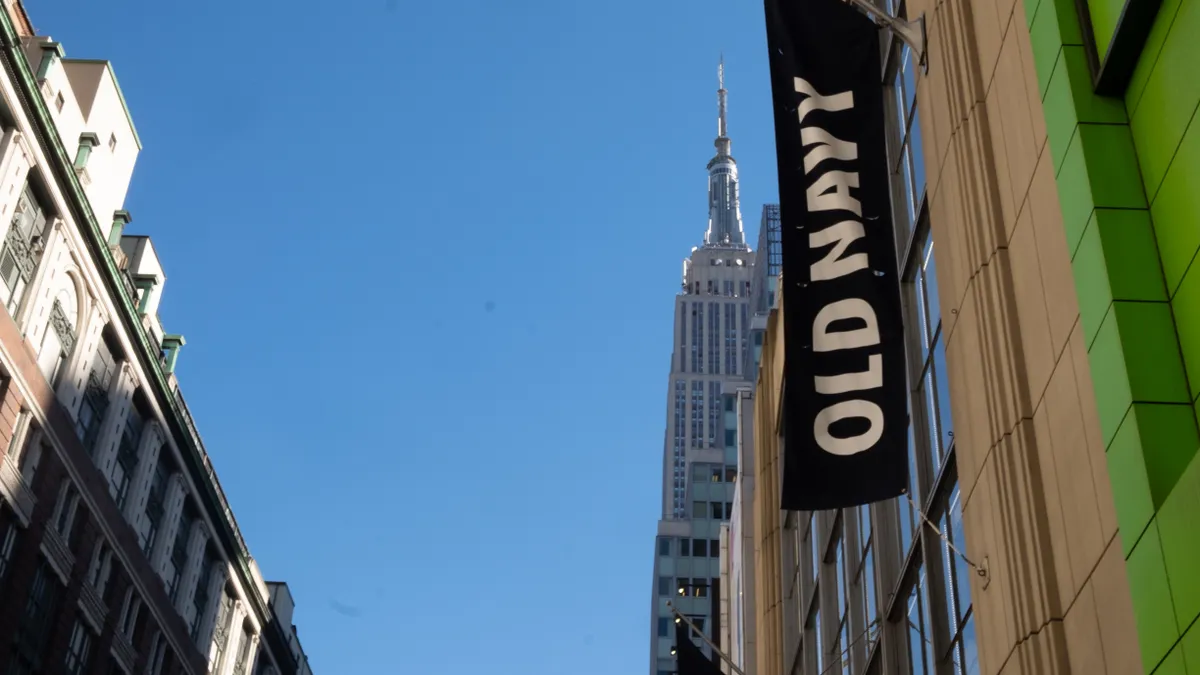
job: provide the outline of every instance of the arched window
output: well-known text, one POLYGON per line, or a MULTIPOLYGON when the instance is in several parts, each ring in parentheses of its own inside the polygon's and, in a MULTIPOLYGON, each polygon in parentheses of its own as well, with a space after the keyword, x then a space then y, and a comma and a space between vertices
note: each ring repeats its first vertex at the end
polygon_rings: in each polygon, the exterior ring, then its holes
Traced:
POLYGON ((74 286, 69 280, 56 296, 51 308, 47 326, 40 346, 38 360, 41 371, 53 388, 56 386, 64 368, 77 342, 78 302, 74 286))

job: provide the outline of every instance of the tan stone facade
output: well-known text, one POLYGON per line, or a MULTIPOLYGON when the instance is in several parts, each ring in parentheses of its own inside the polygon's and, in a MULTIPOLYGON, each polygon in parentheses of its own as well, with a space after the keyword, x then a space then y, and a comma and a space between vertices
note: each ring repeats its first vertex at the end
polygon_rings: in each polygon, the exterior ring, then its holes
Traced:
POLYGON ((1140 673, 1137 640, 1105 456, 1054 175, 1028 30, 1020 2, 916 2, 911 12, 926 12, 930 34, 930 71, 917 88, 925 126, 932 228, 942 274, 940 300, 949 313, 946 341, 958 439, 959 477, 964 494, 968 555, 974 560, 988 559, 989 584, 972 588, 979 618, 982 673, 1140 673))
MULTIPOLYGON (((1143 673, 1127 575, 1059 197, 1025 9, 1015 0, 909 0, 907 16, 926 15, 929 40, 927 73, 915 78, 926 177, 924 221, 932 236, 953 423, 952 454, 942 470, 956 475, 966 556, 944 565, 967 568, 978 670, 979 674, 1143 673)), ((810 514, 782 513, 778 508, 780 465, 780 392, 783 385, 782 319, 779 308, 771 315, 756 392, 756 494, 758 672, 767 675, 824 672, 839 650, 851 673, 953 672, 953 628, 935 614, 961 597, 927 590, 920 603, 894 597, 936 578, 932 551, 939 549, 937 521, 922 526, 924 543, 900 548, 900 561, 879 543, 898 534, 893 525, 904 504, 880 504, 862 514, 816 514, 806 535, 810 514), (836 633, 821 624, 819 610, 832 582, 847 596, 874 591, 880 607, 878 628, 871 628, 871 605, 862 621, 854 621, 854 610, 843 611, 843 622, 863 629, 836 633), (828 548, 873 531, 875 581, 860 587, 821 569, 826 565, 859 565, 849 548, 844 562, 828 548), (930 618, 924 658, 905 621, 919 603, 930 618), (824 653, 818 662, 803 654, 818 644, 824 653), (800 560, 823 559, 816 569, 800 560)))

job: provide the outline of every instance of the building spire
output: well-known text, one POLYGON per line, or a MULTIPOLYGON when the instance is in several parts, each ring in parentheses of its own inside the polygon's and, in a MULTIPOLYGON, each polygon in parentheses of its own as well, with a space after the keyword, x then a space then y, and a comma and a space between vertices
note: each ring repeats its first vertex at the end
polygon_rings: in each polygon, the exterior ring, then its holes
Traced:
POLYGON ((718 69, 718 134, 715 143, 719 156, 728 156, 730 153, 730 144, 728 136, 727 115, 727 92, 724 86, 724 63, 722 54, 720 58, 718 69))
POLYGON ((709 182, 709 222, 704 241, 706 246, 746 248, 740 213, 736 162, 731 154, 731 142, 728 136, 727 115, 727 93, 724 83, 724 61, 722 53, 718 67, 718 135, 714 142, 717 154, 708 162, 709 182))

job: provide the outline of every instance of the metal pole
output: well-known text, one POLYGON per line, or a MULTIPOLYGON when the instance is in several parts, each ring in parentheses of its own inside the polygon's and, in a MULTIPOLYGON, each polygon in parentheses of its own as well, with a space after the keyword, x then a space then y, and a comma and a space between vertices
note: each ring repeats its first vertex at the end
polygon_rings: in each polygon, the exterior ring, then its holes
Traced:
MULTIPOLYGON (((711 606, 712 619, 711 622, 714 644, 720 641, 721 631, 722 627, 720 617, 720 591, 719 578, 712 578, 710 584, 711 606)), ((715 665, 720 669, 720 662, 717 657, 717 650, 714 648, 713 660, 715 665)))
POLYGON ((738 675, 745 675, 745 673, 723 652, 700 630, 681 612, 675 607, 671 601, 667 601, 667 607, 675 614, 676 618, 681 620, 688 625, 690 629, 696 632, 705 642, 717 654, 730 665, 731 669, 738 675))
POLYGON ((894 17, 879 9, 869 0, 844 0, 849 4, 856 6, 883 23, 894 32, 916 53, 918 63, 926 73, 928 68, 926 46, 927 38, 924 14, 913 20, 907 20, 894 17))

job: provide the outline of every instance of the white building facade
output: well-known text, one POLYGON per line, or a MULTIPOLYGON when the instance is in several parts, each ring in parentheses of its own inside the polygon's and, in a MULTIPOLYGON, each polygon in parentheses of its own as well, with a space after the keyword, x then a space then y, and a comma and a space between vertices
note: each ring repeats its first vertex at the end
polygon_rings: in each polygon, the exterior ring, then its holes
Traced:
POLYGON ((131 219, 123 206, 141 144, 111 65, 103 61, 67 58, 63 47, 47 37, 33 35, 19 1, 0 14, 0 297, 0 379, 5 413, 0 419, 0 584, 0 634, 14 634, 13 652, 0 651, 0 667, 7 672, 93 672, 98 661, 124 674, 255 675, 302 672, 289 646, 295 628, 278 620, 271 595, 243 539, 181 393, 174 370, 184 338, 166 331, 157 317, 166 277, 149 238, 124 233, 131 219))

